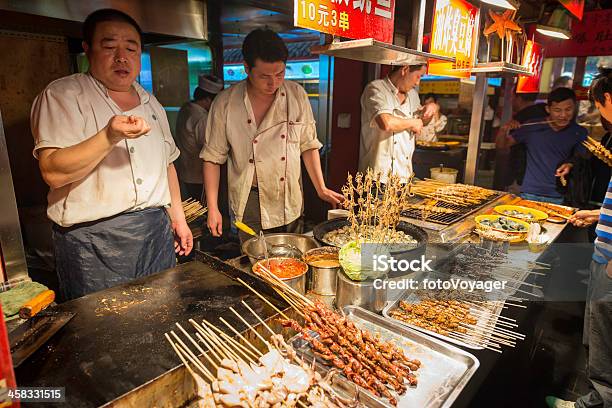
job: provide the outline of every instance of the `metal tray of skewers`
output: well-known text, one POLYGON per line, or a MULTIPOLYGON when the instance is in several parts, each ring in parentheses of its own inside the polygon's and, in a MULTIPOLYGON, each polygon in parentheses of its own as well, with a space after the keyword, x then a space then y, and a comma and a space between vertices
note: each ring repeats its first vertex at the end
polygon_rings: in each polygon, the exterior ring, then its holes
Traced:
MULTIPOLYGON (((409 329, 395 321, 386 319, 380 316, 355 306, 346 306, 343 310, 344 314, 360 329, 369 331, 379 336, 382 342, 389 342, 402 350, 406 356, 420 360, 419 370, 413 372, 416 378, 415 385, 410 386, 407 391, 397 397, 397 407, 406 407, 434 408, 451 406, 481 364, 475 356, 458 348, 414 330, 409 329)), ((310 344, 303 338, 302 334, 298 334, 288 341, 298 353, 314 357, 310 344)), ((377 404, 367 406, 393 407, 388 399, 376 396, 364 388, 357 386, 360 391, 377 404)), ((317 356, 317 361, 326 362, 317 356)))
POLYGON ((439 293, 421 289, 416 290, 408 289, 393 301, 389 302, 383 310, 383 315, 390 320, 440 339, 465 347, 476 350, 487 349, 501 353, 501 345, 514 347, 517 340, 524 340, 524 335, 511 331, 517 324, 504 320, 500 322, 500 315, 506 301, 500 300, 470 301, 466 299, 465 294, 456 295, 451 292, 443 296, 439 293))

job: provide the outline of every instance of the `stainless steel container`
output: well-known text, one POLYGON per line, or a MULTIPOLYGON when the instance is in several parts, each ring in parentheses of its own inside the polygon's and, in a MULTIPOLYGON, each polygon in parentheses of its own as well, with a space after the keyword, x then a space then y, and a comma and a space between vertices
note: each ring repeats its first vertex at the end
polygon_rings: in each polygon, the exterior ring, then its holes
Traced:
MULTIPOLYGON (((303 271, 300 275, 290 278, 281 278, 282 281, 302 295, 306 295, 306 286, 307 278, 308 266, 305 262, 291 258, 270 258, 270 260, 276 260, 291 259, 299 262, 304 265, 303 271)), ((265 260, 259 260, 252 266, 253 273, 257 274, 255 271, 259 264, 265 262, 265 260)))
MULTIPOLYGON (((289 233, 273 233, 269 234, 265 234, 266 245, 289 244, 299 249, 302 253, 306 253, 309 250, 319 246, 316 240, 312 237, 301 234, 289 233)), ((260 259, 264 257, 264 247, 258 243, 258 237, 254 237, 242 243, 242 252, 248 256, 251 264, 255 264, 260 259)))
POLYGON ((323 247, 310 250, 303 257, 304 261, 309 265, 308 280, 308 289, 315 294, 325 296, 336 295, 336 285, 337 275, 341 269, 338 261, 338 266, 315 266, 312 262, 313 258, 319 258, 326 255, 338 257, 339 248, 333 247, 323 247))
POLYGON ((344 306, 351 305, 358 306, 376 313, 380 313, 384 308, 387 300, 386 289, 375 289, 374 285, 374 281, 351 281, 342 270, 337 275, 336 300, 336 307, 341 310, 344 306))

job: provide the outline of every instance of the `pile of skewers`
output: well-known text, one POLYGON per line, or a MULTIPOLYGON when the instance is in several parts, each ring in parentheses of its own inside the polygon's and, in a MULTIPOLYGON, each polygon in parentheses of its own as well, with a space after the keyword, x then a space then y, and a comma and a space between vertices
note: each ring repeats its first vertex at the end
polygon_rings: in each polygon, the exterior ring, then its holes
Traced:
POLYGON ((514 319, 493 315, 491 308, 496 302, 484 302, 447 299, 442 299, 435 296, 420 296, 418 301, 412 302, 400 301, 398 308, 391 311, 390 316, 397 320, 437 333, 453 340, 501 353, 501 346, 515 347, 516 341, 525 339, 524 335, 510 330, 518 327, 514 319))
POLYGON ((275 333, 243 300, 243 305, 256 317, 271 334, 267 341, 235 310, 230 308, 259 338, 269 351, 264 354, 221 317, 221 321, 231 329, 244 343, 239 342, 206 320, 200 324, 191 319, 190 323, 196 331, 194 336, 177 323, 180 336, 173 331, 164 335, 195 381, 199 399, 198 406, 207 408, 220 407, 305 407, 309 406, 339 408, 358 405, 356 401, 349 401, 338 396, 332 388, 329 381, 336 372, 329 372, 325 379, 315 369, 314 362, 308 365, 289 344, 285 343, 283 336, 275 333), (199 353, 204 357, 207 364, 198 357, 199 353))
POLYGON ((522 199, 514 204, 520 206, 536 209, 544 212, 549 215, 548 221, 551 221, 551 217, 555 217, 564 220, 568 220, 573 213, 572 209, 561 206, 554 204, 541 202, 537 202, 529 200, 522 199))
POLYGON ((449 204, 465 207, 481 204, 496 194, 496 192, 480 187, 462 184, 451 184, 429 179, 425 179, 427 180, 414 182, 412 186, 412 192, 417 195, 449 204))
POLYGON ((421 211, 421 220, 426 220, 433 214, 454 214, 458 212, 458 210, 451 208, 440 206, 440 204, 445 204, 437 200, 433 199, 429 199, 420 204, 407 204, 404 210, 412 210, 421 211))
POLYGON ((190 198, 182 202, 183 211, 185 212, 186 221, 188 224, 198 219, 207 212, 207 208, 203 207, 199 201, 190 198))
POLYGON ((369 168, 365 174, 357 173, 354 178, 349 174, 347 178, 347 183, 341 188, 344 196, 343 207, 349 211, 348 218, 350 225, 350 234, 352 240, 366 239, 373 242, 387 242, 390 235, 400 221, 400 213, 406 206, 411 195, 411 180, 403 184, 404 179, 389 173, 384 187, 381 181, 381 174, 376 174, 369 168))
POLYGON ((349 380, 378 397, 386 398, 391 405, 397 405, 397 395, 403 395, 409 386, 416 386, 417 379, 414 373, 421 365, 420 361, 407 357, 401 349, 390 342, 386 342, 371 333, 356 326, 350 319, 337 313, 321 302, 314 302, 300 294, 262 267, 258 274, 271 285, 281 297, 283 297, 304 320, 303 325, 285 315, 277 309, 283 318, 281 324, 298 332, 310 344, 314 354, 327 364, 341 371, 349 380))
POLYGON ((514 300, 521 300, 508 295, 510 291, 532 296, 538 296, 531 291, 525 290, 529 288, 542 289, 538 284, 524 282, 529 275, 545 276, 544 270, 548 269, 546 264, 541 263, 537 264, 510 257, 504 252, 482 248, 475 245, 463 245, 458 253, 451 258, 449 268, 447 272, 451 275, 460 276, 478 281, 496 280, 506 282, 506 290, 499 293, 490 294, 489 298, 514 300))
POLYGON ((612 153, 608 150, 600 143, 591 137, 587 137, 587 139, 581 143, 595 156, 601 160, 605 163, 610 167, 612 167, 612 153))

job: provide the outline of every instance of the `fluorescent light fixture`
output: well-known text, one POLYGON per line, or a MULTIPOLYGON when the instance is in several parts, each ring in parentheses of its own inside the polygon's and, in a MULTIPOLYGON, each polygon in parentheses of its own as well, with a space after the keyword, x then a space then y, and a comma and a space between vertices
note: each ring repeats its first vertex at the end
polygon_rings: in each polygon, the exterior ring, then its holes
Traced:
POLYGON ((516 7, 510 1, 506 0, 480 0, 483 2, 481 3, 486 3, 492 5, 500 7, 507 9, 516 10, 516 7))
POLYGON ((571 31, 555 27, 538 24, 536 27, 536 31, 543 35, 560 39, 566 39, 566 40, 571 38, 571 31))

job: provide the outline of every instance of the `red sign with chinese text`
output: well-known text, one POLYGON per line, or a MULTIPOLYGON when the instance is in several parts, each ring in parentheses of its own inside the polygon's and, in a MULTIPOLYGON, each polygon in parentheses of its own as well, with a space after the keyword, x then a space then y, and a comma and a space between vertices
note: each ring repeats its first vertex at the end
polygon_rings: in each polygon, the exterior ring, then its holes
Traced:
POLYGON ((584 0, 559 0, 560 3, 572 14, 580 20, 582 20, 583 16, 584 8, 584 0))
POLYGON ((354 39, 371 38, 387 43, 393 43, 394 15, 395 0, 294 0, 294 25, 300 27, 338 36, 354 39))
POLYGON ((568 40, 558 40, 535 33, 535 40, 546 48, 547 58, 552 57, 564 57, 601 56, 612 55, 612 9, 605 9, 603 10, 589 11, 584 13, 583 21, 572 21, 571 34, 572 32, 572 38, 568 40))
POLYGON ((533 41, 528 40, 525 45, 525 49, 523 55, 523 66, 529 69, 529 71, 535 74, 532 76, 528 76, 520 75, 518 81, 516 92, 519 93, 535 93, 539 92, 539 85, 541 76, 541 72, 543 60, 543 49, 541 45, 533 41))
POLYGON ((453 57, 457 59, 455 63, 435 61, 430 62, 428 68, 428 74, 468 78, 470 74, 469 69, 474 66, 477 52, 479 21, 479 8, 464 0, 437 0, 435 4, 430 45, 430 53, 442 56, 453 57))

